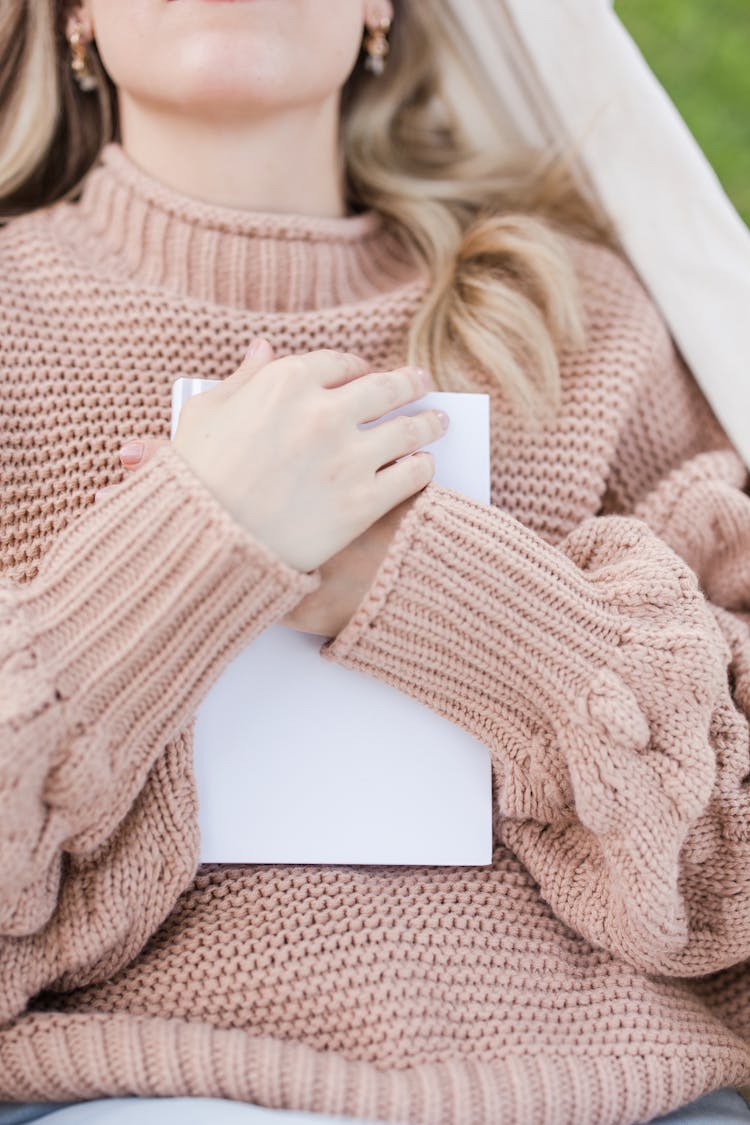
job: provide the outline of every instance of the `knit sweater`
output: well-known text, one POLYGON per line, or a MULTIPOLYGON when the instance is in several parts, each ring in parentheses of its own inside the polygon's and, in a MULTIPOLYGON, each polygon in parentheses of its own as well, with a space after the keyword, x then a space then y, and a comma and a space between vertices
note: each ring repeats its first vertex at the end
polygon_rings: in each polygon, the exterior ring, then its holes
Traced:
POLYGON ((369 588, 341 633, 320 643, 320 657, 394 686, 484 742, 492 758, 494 853, 489 867, 298 865, 200 866, 190 721, 207 690, 237 653, 320 584, 321 573, 295 571, 231 517, 169 444, 125 481, 116 452, 129 437, 169 435, 171 382, 180 375, 224 378, 237 368, 252 335, 265 334, 279 355, 325 347, 360 352, 379 370, 405 363, 407 330, 430 285, 424 269, 387 219, 373 210, 336 218, 243 211, 200 203, 156 182, 112 143, 87 178, 81 197, 11 221, 0 233, 2 492, 0 622, 0 1099, 62 1100, 121 1094, 210 1096, 415 1125, 625 1125, 666 1112, 711 1089, 750 1079, 750 491, 748 474, 683 361, 658 310, 631 266, 612 251, 565 234, 578 279, 588 334, 586 346, 561 350, 562 408, 536 431, 513 410, 499 387, 476 371, 476 387, 491 394, 491 504, 430 482, 408 509, 369 588), (95 504, 97 489, 123 482, 95 504))

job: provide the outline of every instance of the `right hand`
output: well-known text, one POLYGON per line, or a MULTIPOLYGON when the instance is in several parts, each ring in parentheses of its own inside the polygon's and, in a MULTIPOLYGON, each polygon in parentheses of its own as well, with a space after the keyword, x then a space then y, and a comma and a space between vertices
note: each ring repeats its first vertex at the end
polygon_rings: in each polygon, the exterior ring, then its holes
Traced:
MULTIPOLYGON (((326 349, 274 359, 259 368, 260 355, 245 360, 238 370, 214 389, 191 398, 183 405, 173 446, 200 479, 238 522, 291 566, 303 572, 313 571, 346 547, 387 512, 426 486, 435 474, 433 454, 419 448, 444 435, 437 410, 426 410, 412 416, 398 416, 362 431, 358 426, 423 396, 429 389, 414 366, 374 373, 362 356, 326 349)), ((272 355, 270 345, 264 340, 262 346, 272 355)))

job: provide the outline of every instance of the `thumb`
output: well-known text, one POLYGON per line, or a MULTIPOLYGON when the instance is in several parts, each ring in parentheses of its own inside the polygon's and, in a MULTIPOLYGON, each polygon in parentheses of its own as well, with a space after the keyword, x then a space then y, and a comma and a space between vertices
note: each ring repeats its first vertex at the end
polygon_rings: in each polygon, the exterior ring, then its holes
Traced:
POLYGON ((128 442, 119 450, 120 461, 124 468, 131 470, 141 467, 162 446, 168 443, 167 439, 162 438, 158 439, 144 438, 146 439, 135 439, 128 442))

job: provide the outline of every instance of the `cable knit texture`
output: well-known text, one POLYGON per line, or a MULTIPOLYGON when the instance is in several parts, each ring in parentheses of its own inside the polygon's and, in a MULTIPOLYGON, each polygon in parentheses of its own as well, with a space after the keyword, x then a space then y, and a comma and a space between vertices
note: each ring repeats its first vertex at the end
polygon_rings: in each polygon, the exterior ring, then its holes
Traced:
POLYGON ((379 370, 405 362, 407 333, 430 279, 385 218, 373 211, 332 218, 241 211, 199 203, 155 182, 111 144, 76 199, 12 221, 0 234, 2 490, 0 559, 0 1099, 61 1100, 120 1094, 212 1096, 417 1125, 626 1125, 664 1113, 711 1089, 750 1080, 750 492, 748 474, 682 360, 661 316, 632 268, 609 250, 563 235, 576 267, 589 335, 586 347, 561 353, 563 399, 559 416, 533 431, 478 372, 476 387, 491 394, 492 500, 487 507, 433 482, 408 510, 368 591, 339 635, 320 644, 320 657, 393 685, 486 743, 493 763, 494 855, 489 867, 260 865, 199 867, 190 718, 233 655, 320 585, 320 572, 297 572, 234 522, 170 446, 125 481, 117 450, 132 435, 168 435, 171 384, 178 375, 224 378, 236 369, 252 335, 265 334, 280 355, 322 347, 359 351, 379 370), (96 489, 123 482, 95 504, 96 489))

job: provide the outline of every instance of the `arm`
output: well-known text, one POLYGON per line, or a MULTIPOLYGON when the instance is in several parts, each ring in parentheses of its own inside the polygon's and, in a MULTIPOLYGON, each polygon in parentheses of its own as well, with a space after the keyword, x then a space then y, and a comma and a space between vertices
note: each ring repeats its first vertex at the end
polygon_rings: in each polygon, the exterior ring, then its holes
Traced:
POLYGON ((65 854, 79 859, 96 855, 130 811, 166 744, 187 727, 203 695, 237 652, 321 583, 319 572, 304 574, 286 565, 230 517, 169 445, 103 502, 83 512, 46 554, 36 578, 24 584, 0 584, 0 934, 18 937, 39 931, 58 906, 65 854))
POLYGON ((750 508, 747 472, 714 420, 664 327, 618 449, 604 514, 587 519, 554 546, 505 512, 431 483, 407 513, 369 591, 344 629, 321 648, 321 655, 389 682, 469 731, 491 749, 503 840, 524 862, 557 915, 586 939, 649 972, 686 976, 706 974, 750 957, 750 508))

